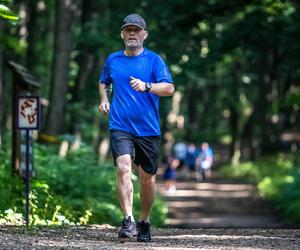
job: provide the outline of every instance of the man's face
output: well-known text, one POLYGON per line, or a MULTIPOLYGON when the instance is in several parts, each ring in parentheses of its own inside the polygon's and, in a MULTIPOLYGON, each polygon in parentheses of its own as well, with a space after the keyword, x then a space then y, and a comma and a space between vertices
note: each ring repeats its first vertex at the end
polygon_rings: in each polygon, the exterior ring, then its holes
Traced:
POLYGON ((122 29, 121 36, 124 41, 126 48, 131 49, 135 49, 142 48, 144 40, 147 38, 147 31, 145 31, 145 30, 133 25, 130 25, 122 29))

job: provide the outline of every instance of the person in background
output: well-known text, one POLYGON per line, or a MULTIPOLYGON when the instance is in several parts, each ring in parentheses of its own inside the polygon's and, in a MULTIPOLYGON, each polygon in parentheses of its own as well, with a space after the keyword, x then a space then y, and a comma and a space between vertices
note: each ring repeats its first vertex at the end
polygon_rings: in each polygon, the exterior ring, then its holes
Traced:
MULTIPOLYGON (((214 154, 213 151, 207 142, 205 142, 201 144, 201 149, 199 157, 200 164, 199 162, 200 169, 200 173, 202 176, 202 181, 204 181, 211 178, 212 173, 211 169, 213 164, 213 158, 214 154)), ((200 177, 196 178, 199 179, 199 178, 200 177)))
POLYGON ((165 168, 164 175, 163 173, 163 178, 166 190, 169 194, 174 193, 176 190, 176 169, 179 165, 179 160, 175 158, 171 155, 170 155, 168 156, 167 156, 164 163, 163 164, 165 168))
POLYGON ((179 164, 176 170, 179 178, 180 178, 185 175, 185 168, 184 170, 186 156, 187 154, 187 144, 181 140, 174 145, 173 150, 174 158, 178 160, 179 162, 179 164))
POLYGON ((137 166, 140 186, 141 211, 139 220, 137 223, 137 241, 147 242, 151 240, 150 227, 150 214, 155 195, 156 178, 156 174, 158 166, 160 149, 160 137, 159 100, 159 96, 172 96, 174 92, 174 88, 173 81, 167 66, 162 58, 157 54, 143 46, 144 41, 148 36, 147 26, 145 20, 139 15, 134 13, 125 17, 121 26, 121 36, 125 45, 125 49, 113 53, 106 59, 99 82, 100 102, 99 111, 104 114, 109 114, 109 127, 112 153, 116 168, 117 175, 116 188, 121 208, 124 215, 121 228, 118 233, 118 237, 125 238, 130 238, 136 235, 136 226, 133 214, 133 185, 131 180, 132 168, 132 162, 137 166), (110 98, 111 86, 113 86, 113 93, 112 100, 110 103, 110 98))
POLYGON ((189 178, 196 178, 195 174, 196 166, 196 161, 199 156, 199 151, 196 147, 194 143, 189 143, 187 151, 186 159, 185 160, 185 164, 188 168, 188 174, 189 178))

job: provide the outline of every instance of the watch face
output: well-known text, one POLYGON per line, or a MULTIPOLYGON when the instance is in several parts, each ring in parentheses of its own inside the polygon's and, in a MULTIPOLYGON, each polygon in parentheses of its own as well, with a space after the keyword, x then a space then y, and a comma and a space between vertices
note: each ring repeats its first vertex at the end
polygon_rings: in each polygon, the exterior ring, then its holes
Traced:
POLYGON ((151 89, 152 85, 151 83, 147 82, 146 85, 146 90, 149 91, 151 89))

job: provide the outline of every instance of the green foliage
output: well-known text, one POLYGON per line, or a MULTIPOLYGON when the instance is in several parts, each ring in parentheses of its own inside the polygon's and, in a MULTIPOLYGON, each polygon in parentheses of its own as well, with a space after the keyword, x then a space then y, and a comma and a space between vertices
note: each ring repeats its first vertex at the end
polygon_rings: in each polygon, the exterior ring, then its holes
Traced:
MULTIPOLYGON (((110 163, 103 165, 99 165, 97 159, 90 146, 84 144, 76 151, 71 151, 63 158, 57 155, 57 147, 48 145, 36 145, 35 150, 35 168, 38 176, 32 180, 31 185, 30 201, 31 213, 31 224, 37 225, 89 224, 104 223, 115 225, 119 225, 122 215, 116 195, 115 184, 115 167, 110 163)), ((23 212, 24 200, 24 184, 17 176, 11 176, 9 171, 10 167, 6 152, 0 150, 1 156, 5 161, 0 163, 0 185, 1 189, 0 214, 2 214, 0 222, 17 224, 23 222, 19 214, 23 212)), ((153 208, 153 217, 152 222, 154 226, 159 226, 163 224, 166 217, 166 207, 159 198, 153 208)), ((134 190, 134 207, 135 216, 139 216, 139 188, 136 176, 133 176, 134 190)))
POLYGON ((248 162, 235 165, 228 165, 224 167, 219 171, 219 175, 223 177, 230 178, 246 179, 247 180, 257 184, 257 187, 261 196, 274 203, 275 207, 280 210, 288 222, 296 223, 300 223, 300 212, 299 208, 300 202, 300 156, 299 152, 294 154, 280 154, 272 156, 263 157, 254 162, 248 162))
POLYGON ((21 213, 17 213, 17 212, 11 209, 9 209, 4 211, 4 214, 0 214, 0 225, 7 224, 11 225, 15 225, 19 226, 24 225, 25 221, 24 222, 23 215, 21 213))
MULTIPOLYGON (((300 52, 300 10, 298 1, 286 0, 237 1, 212 0, 200 1, 191 0, 171 1, 145 0, 141 1, 74 1, 75 14, 71 28, 73 32, 68 91, 66 98, 67 104, 64 117, 67 133, 73 133, 75 128, 81 132, 82 139, 91 145, 98 135, 101 139, 107 135, 107 118, 99 115, 97 109, 99 98, 97 82, 105 59, 109 53, 123 48, 124 44, 120 37, 120 24, 125 15, 131 12, 141 13, 147 21, 149 35, 144 45, 161 55, 169 66, 177 91, 181 91, 182 99, 176 103, 170 98, 163 98, 160 102, 162 133, 167 129, 175 139, 231 143, 244 139, 262 145, 279 146, 280 135, 288 131, 298 131, 300 94, 299 88, 300 70, 299 56, 300 52), (184 121, 184 127, 179 126, 178 121, 170 125, 167 118, 173 106, 184 121)), ((115 197, 110 203, 109 197, 114 197, 114 170, 111 163, 108 167, 101 166, 88 146, 84 145, 79 152, 71 152, 64 158, 57 157, 57 148, 45 147, 38 147, 36 153, 36 164, 38 176, 32 183, 32 204, 39 219, 53 223, 63 223, 64 219, 74 222, 88 223, 99 218, 106 220, 117 218, 120 213, 115 197)), ((5 58, 11 58, 23 64, 34 61, 32 72, 41 83, 40 96, 46 99, 52 95, 51 72, 54 47, 55 15, 55 0, 31 1, 33 8, 24 8, 28 2, 22 1, 0 0, 0 18, 15 18, 12 9, 26 17, 26 22, 6 26, 6 22, 0 22, 0 51, 5 52, 5 58), (27 51, 30 47, 34 48, 33 55, 28 55, 27 51), (35 34, 30 41, 30 29, 35 34), (27 21, 34 17, 34 25, 27 21)), ((232 170, 234 175, 243 177, 260 183, 260 188, 266 197, 274 197, 287 186, 292 186, 291 181, 296 185, 298 179, 288 171, 276 166, 277 176, 269 176, 269 165, 273 165, 275 161, 264 159, 264 163, 243 163, 232 170)), ((0 178, 1 212, 11 208, 14 213, 22 212, 24 185, 18 178, 10 175, 8 157, 1 165, 0 178)), ((11 99, 12 83, 10 71, 3 68, 3 93, 6 93, 3 103, 6 125, 12 119, 8 111, 12 106, 11 99)), ((153 213, 165 214, 159 203, 154 207, 153 213)), ((43 111, 49 110, 57 102, 50 102, 48 107, 44 106, 43 111)), ((139 202, 134 202, 137 209, 139 202)), ((139 198, 136 192, 135 201, 139 198)))
POLYGON ((295 111, 298 111, 300 104, 300 88, 298 87, 296 87, 292 89, 287 94, 285 106, 289 107, 289 106, 293 107, 297 107, 297 110, 295 111))
POLYGON ((11 3, 11 1, 5 0, 1 0, 0 3, 0 17, 5 18, 3 19, 7 19, 11 21, 18 21, 19 19, 10 9, 10 8, 6 5, 11 3))
POLYGON ((0 207, 2 211, 9 210, 8 214, 11 214, 11 211, 14 211, 14 213, 21 212, 15 209, 23 206, 23 195, 25 188, 23 181, 21 180, 16 176, 11 174, 11 170, 10 159, 11 156, 8 150, 0 150, 0 160, 1 158, 0 165, 0 198, 1 196, 0 203, 0 207))

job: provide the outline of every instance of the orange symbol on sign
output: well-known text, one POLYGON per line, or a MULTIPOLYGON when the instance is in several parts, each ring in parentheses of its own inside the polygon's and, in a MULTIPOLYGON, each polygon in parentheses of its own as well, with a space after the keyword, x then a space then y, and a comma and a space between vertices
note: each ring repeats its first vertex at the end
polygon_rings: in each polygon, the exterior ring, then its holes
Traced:
POLYGON ((35 118, 37 113, 37 109, 35 108, 33 108, 33 103, 36 101, 33 99, 26 99, 21 106, 21 109, 20 114, 26 119, 27 119, 29 124, 30 124, 34 123, 36 119, 35 118))

